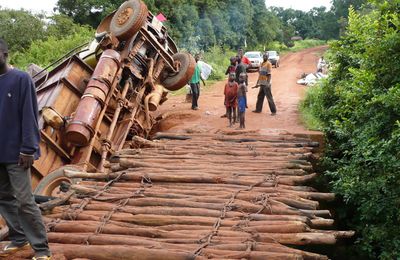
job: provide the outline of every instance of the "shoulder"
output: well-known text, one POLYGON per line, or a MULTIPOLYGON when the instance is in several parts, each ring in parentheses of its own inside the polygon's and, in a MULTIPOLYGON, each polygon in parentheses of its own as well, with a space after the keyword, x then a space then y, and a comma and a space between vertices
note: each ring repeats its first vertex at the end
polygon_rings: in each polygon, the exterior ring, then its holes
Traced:
POLYGON ((13 77, 15 82, 18 82, 21 88, 24 89, 28 89, 33 87, 34 85, 31 76, 26 72, 14 68, 10 73, 12 73, 13 77))
POLYGON ((11 69, 9 73, 15 77, 16 77, 20 79, 29 79, 29 80, 31 79, 29 74, 28 73, 15 68, 11 69))

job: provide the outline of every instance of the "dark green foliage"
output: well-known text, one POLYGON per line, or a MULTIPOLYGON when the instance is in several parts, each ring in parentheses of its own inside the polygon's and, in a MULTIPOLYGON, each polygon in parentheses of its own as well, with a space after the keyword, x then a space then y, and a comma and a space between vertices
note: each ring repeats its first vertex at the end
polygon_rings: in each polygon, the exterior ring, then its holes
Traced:
POLYGON ((46 35, 46 32, 44 28, 45 23, 43 21, 40 16, 36 16, 27 11, 21 10, 0 9, 0 38, 3 38, 8 44, 11 51, 17 50, 19 51, 27 48, 30 46, 31 42, 35 40, 44 39, 46 35))
POLYGON ((400 15, 399 1, 380 1, 372 4, 360 14, 350 8, 349 23, 346 34, 338 41, 332 44, 332 67, 329 79, 321 84, 319 91, 313 91, 306 101, 322 124, 328 140, 328 148, 324 165, 330 170, 326 173, 331 181, 334 191, 342 195, 346 203, 344 207, 346 214, 342 216, 359 234, 358 246, 373 259, 399 259, 400 255, 400 129, 400 15))
MULTIPOLYGON (((249 46, 253 47, 259 44, 266 44, 271 41, 276 40, 281 40, 284 33, 289 34, 289 38, 294 34, 293 30, 284 28, 279 18, 266 8, 264 0, 235 0, 223 1, 209 0, 205 1, 193 0, 188 1, 182 0, 144 0, 150 11, 154 14, 161 12, 166 16, 168 20, 166 24, 169 30, 170 35, 176 40, 179 46, 192 52, 205 51, 216 45, 221 47, 224 46, 234 49, 241 47, 249 46)), ((57 8, 61 13, 70 17, 76 22, 82 24, 87 24, 95 28, 104 16, 111 10, 118 8, 124 0, 115 0, 111 1, 99 0, 89 0, 85 1, 77 0, 59 0, 57 4, 57 8)))

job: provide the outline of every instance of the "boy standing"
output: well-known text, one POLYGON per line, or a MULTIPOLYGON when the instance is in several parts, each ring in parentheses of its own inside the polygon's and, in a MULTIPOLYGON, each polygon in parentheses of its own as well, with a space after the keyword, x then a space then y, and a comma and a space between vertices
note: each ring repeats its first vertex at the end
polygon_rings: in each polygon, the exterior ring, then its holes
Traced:
POLYGON ((238 88, 238 84, 235 81, 235 77, 236 77, 235 73, 230 73, 229 76, 229 81, 230 82, 226 83, 224 92, 225 98, 225 104, 229 122, 229 127, 232 127, 233 125, 236 121, 236 115, 235 111, 237 106, 238 88))
POLYGON ((240 123, 240 128, 243 129, 245 128, 245 111, 247 107, 246 87, 246 80, 247 76, 245 73, 241 73, 239 77, 239 81, 238 94, 237 93, 238 99, 238 115, 240 123))

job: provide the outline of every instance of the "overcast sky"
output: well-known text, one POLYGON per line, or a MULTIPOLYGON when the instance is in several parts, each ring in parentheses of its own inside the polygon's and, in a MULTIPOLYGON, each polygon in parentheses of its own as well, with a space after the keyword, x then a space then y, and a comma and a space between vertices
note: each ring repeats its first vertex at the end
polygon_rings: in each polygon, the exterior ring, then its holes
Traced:
MULTIPOLYGON (((29 10, 36 12, 45 11, 51 13, 56 4, 57 0, 38 0, 34 1, 32 0, 0 0, 0 6, 4 8, 19 9, 23 8, 29 10)), ((302 10, 307 11, 314 7, 325 6, 328 10, 330 7, 330 0, 266 0, 267 6, 278 6, 286 8, 290 8, 302 10)))
POLYGON ((329 10, 331 6, 330 2, 332 1, 330 0, 266 0, 266 4, 268 7, 271 6, 277 6, 287 8, 297 9, 300 10, 307 11, 313 8, 313 7, 317 7, 324 6, 329 10))

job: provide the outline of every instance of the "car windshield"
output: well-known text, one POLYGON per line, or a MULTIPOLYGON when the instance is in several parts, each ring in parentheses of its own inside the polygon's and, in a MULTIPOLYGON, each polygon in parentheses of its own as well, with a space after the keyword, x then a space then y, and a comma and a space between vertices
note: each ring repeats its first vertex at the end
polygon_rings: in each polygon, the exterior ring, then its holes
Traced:
POLYGON ((260 54, 256 53, 247 53, 244 55, 248 58, 260 58, 261 57, 260 54))
POLYGON ((270 59, 272 57, 276 57, 277 56, 277 52, 275 51, 268 51, 268 52, 270 59))

